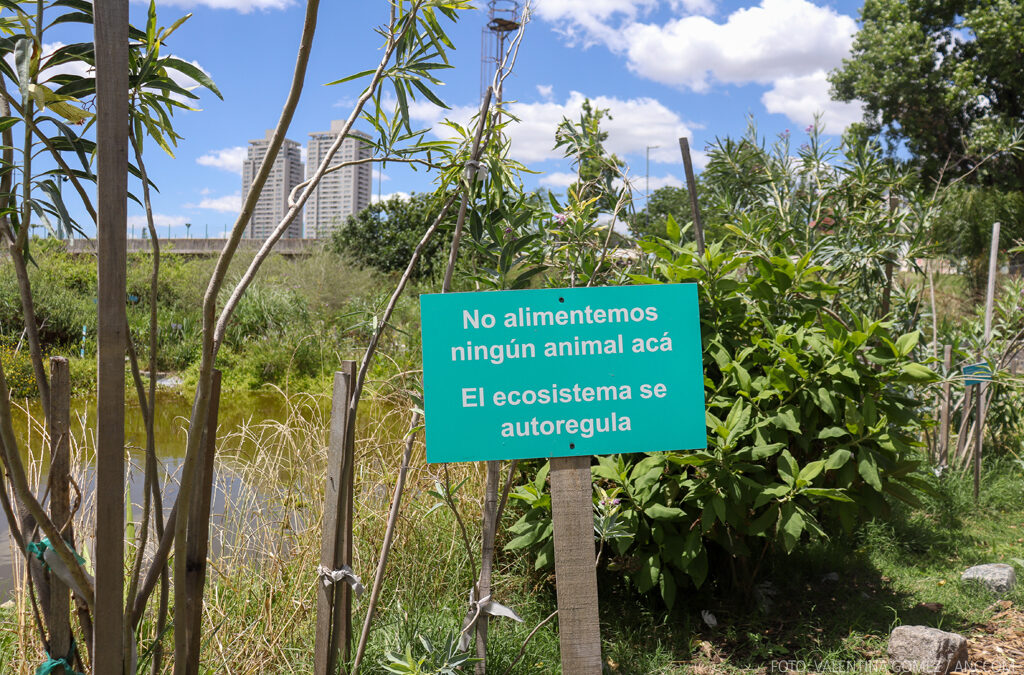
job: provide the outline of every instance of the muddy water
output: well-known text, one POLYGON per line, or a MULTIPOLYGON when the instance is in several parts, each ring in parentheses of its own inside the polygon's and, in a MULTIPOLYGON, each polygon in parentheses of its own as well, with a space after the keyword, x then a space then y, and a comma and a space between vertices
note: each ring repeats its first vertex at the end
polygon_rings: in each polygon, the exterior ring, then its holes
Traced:
MULTIPOLYGON (((288 405, 280 393, 224 394, 219 412, 217 474, 212 517, 213 523, 228 523, 231 519, 224 518, 225 504, 242 498, 260 503, 262 494, 270 494, 265 485, 254 484, 253 472, 244 471, 260 448, 259 433, 244 434, 241 430, 258 428, 268 422, 284 422, 288 414, 288 405)), ((182 463, 187 435, 186 430, 192 400, 178 391, 158 391, 155 425, 156 448, 161 467, 165 510, 176 496, 175 482, 182 463)), ((78 463, 73 471, 83 493, 84 509, 91 509, 90 495, 94 480, 93 466, 96 428, 96 397, 76 397, 72 402, 72 432, 73 456, 78 463)), ((126 445, 128 449, 128 482, 133 508, 129 511, 128 520, 139 521, 142 512, 145 429, 140 408, 129 399, 126 411, 126 445)), ((48 452, 44 451, 43 417, 37 401, 20 401, 15 408, 15 432, 23 446, 23 457, 32 475, 46 475, 48 452)), ((12 547, 6 518, 0 517, 0 604, 8 599, 13 588, 12 547)), ((305 411, 308 417, 316 417, 319 424, 326 415, 327 399, 309 399, 305 411)))

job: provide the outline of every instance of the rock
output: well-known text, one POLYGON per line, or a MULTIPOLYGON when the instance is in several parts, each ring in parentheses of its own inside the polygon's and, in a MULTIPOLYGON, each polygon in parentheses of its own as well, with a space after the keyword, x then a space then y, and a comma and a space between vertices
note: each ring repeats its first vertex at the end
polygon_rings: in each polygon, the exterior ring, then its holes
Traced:
POLYGON ((964 581, 977 581, 981 583, 991 591, 1000 594, 1006 593, 1014 588, 1016 581, 1015 569, 1011 565, 997 563, 995 564, 986 564, 974 566, 966 570, 960 578, 964 581))
POLYGON ((945 675, 952 670, 966 667, 968 658, 967 641, 963 636, 924 626, 899 626, 892 631, 889 641, 888 654, 891 669, 897 673, 912 673, 926 675, 945 675))

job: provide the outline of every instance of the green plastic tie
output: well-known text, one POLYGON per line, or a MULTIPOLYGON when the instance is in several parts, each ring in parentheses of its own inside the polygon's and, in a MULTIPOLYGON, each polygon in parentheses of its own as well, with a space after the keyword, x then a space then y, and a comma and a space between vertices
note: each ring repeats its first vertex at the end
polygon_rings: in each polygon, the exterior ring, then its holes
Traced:
MULTIPOLYGON (((32 554, 46 567, 44 555, 47 549, 53 548, 48 538, 44 538, 38 542, 30 542, 26 547, 28 552, 32 554)), ((74 550, 70 543, 65 541, 65 542, 71 550, 74 557, 79 564, 84 564, 85 560, 74 550)))
POLYGON ((74 670, 71 664, 62 658, 56 659, 49 657, 47 661, 40 665, 36 670, 35 675, 49 675, 55 673, 62 675, 69 671, 77 675, 85 675, 74 670))
MULTIPOLYGON (((68 671, 76 675, 85 675, 74 670, 70 662, 74 659, 74 655, 76 651, 76 643, 72 641, 68 657, 56 659, 47 653, 48 659, 36 669, 35 675, 49 675, 52 673, 59 675, 65 675, 68 671)), ((41 548, 45 551, 45 545, 41 548)))

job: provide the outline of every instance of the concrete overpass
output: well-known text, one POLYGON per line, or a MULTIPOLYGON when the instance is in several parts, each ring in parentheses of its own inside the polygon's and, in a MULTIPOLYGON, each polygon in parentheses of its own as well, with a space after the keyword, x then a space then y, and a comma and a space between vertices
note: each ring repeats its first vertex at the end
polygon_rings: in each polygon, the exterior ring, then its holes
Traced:
MULTIPOLYGON (((161 238, 159 241, 161 253, 171 253, 190 256, 216 256, 221 252, 227 240, 210 238, 161 238)), ((312 254, 323 241, 315 239, 293 239, 281 238, 274 247, 274 252, 286 256, 303 256, 312 254)), ((96 242, 92 239, 77 238, 67 244, 67 252, 74 254, 96 254, 96 242)), ((150 249, 150 239, 128 238, 127 243, 127 253, 148 253, 150 249)), ((242 238, 239 243, 238 251, 255 253, 263 243, 263 240, 242 238)))

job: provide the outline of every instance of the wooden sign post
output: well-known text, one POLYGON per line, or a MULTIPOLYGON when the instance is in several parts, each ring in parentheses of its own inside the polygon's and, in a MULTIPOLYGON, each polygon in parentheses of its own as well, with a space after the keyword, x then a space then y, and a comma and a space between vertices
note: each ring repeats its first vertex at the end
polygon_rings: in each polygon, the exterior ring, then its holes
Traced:
POLYGON ((590 457, 596 454, 706 448, 702 353, 696 284, 672 284, 625 287, 557 289, 421 295, 426 450, 428 462, 442 462, 537 458, 551 458, 551 493, 562 668, 565 675, 590 675, 602 671, 590 457))

